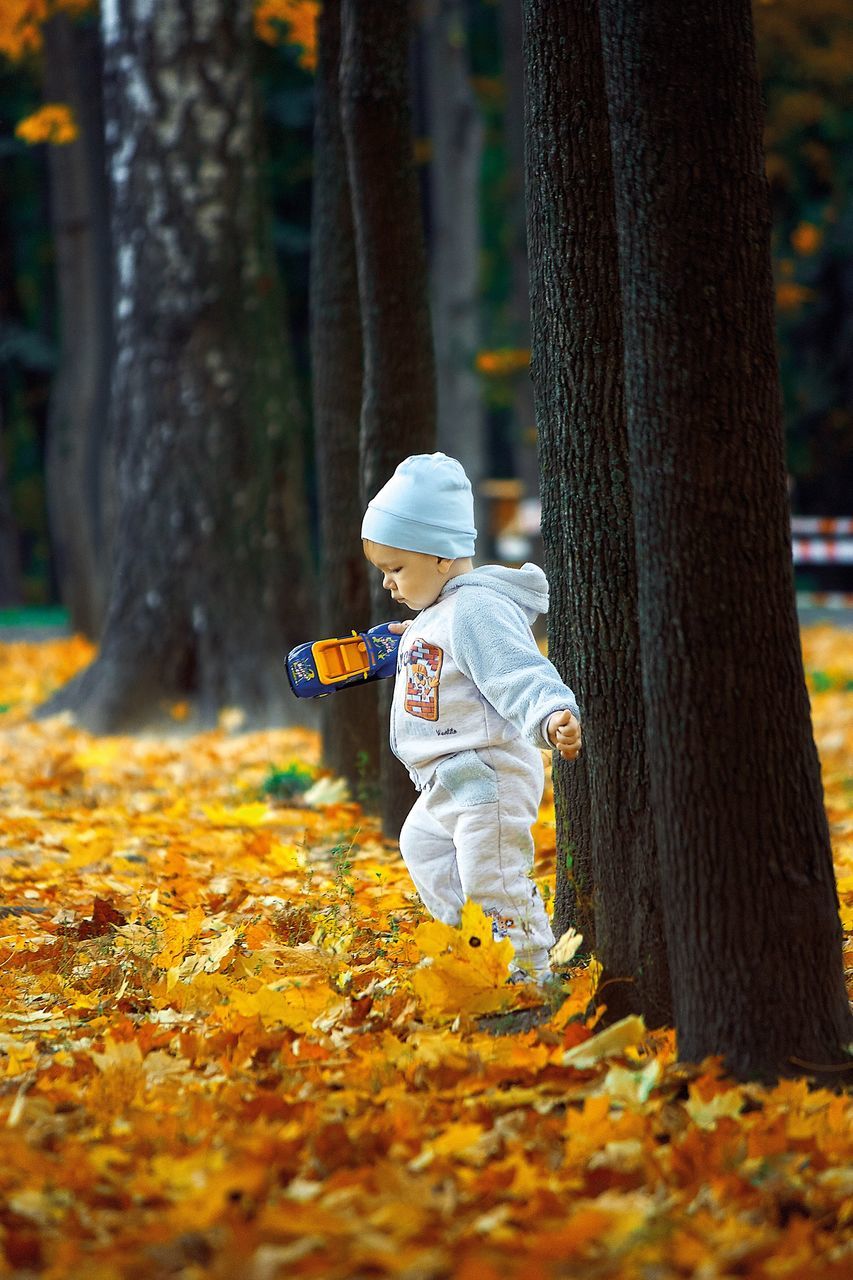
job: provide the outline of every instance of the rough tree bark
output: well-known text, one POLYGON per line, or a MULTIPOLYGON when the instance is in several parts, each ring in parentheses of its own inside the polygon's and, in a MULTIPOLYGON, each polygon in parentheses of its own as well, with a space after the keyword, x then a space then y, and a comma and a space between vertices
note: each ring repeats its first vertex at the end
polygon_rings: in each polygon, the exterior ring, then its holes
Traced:
MULTIPOLYGON (((361 423, 362 503, 366 504, 406 455, 433 450, 435 435, 435 382, 424 243, 412 141, 409 68, 410 6, 407 0, 344 0, 342 13, 341 106, 354 217, 364 352, 364 384, 361 423)), ((413 800, 410 779, 387 745, 391 681, 380 684, 382 822, 387 838, 396 838, 413 800)), ((373 622, 402 616, 381 586, 381 574, 370 576, 373 622)))
POLYGON ((470 79, 464 0, 432 0, 422 11, 426 78, 426 100, 431 153, 428 178, 430 217, 430 292, 436 366, 438 447, 461 461, 474 490, 476 528, 485 534, 485 505, 478 489, 485 473, 484 426, 480 382, 474 363, 479 346, 480 211, 479 184, 484 129, 470 79))
POLYGON ((719 1053, 737 1075, 756 1078, 834 1066, 846 1060, 852 1025, 843 982, 837 898, 795 611, 770 262, 770 214, 762 151, 762 111, 749 0, 711 0, 697 7, 674 0, 600 0, 622 281, 626 392, 637 545, 639 612, 651 788, 679 1055, 691 1061, 719 1053))
POLYGON ((79 126, 79 136, 71 145, 48 147, 51 203, 57 275, 60 363, 52 385, 47 434, 46 485, 52 552, 61 598, 69 612, 72 629, 96 639, 103 621, 109 552, 105 545, 102 506, 112 333, 108 203, 101 86, 102 64, 99 32, 96 22, 72 22, 67 14, 57 13, 45 24, 43 58, 44 95, 47 101, 68 103, 79 126))
POLYGON ((107 0, 102 6, 115 283, 116 350, 110 413, 118 467, 115 559, 99 659, 43 707, 42 714, 69 707, 84 725, 101 732, 133 729, 155 718, 163 701, 190 696, 199 724, 214 723, 222 707, 240 705, 253 723, 279 723, 294 714, 294 701, 282 677, 282 651, 313 630, 307 606, 308 553, 301 464, 291 464, 291 441, 301 437, 267 227, 259 196, 251 72, 251 3, 208 0, 173 6, 150 5, 146 0, 107 0))
MULTIPOLYGON (((368 574, 360 537, 362 509, 359 481, 359 425, 362 391, 362 344, 353 223, 339 100, 340 0, 325 0, 318 19, 311 259, 311 342, 315 445, 321 548, 320 602, 322 635, 343 635, 367 625, 371 614, 368 574)), ((370 683, 322 700, 321 713, 324 764, 348 780, 355 795, 372 807, 377 799, 368 782, 379 773, 378 685, 370 683)))
POLYGON ((525 31, 527 204, 533 335, 532 375, 537 414, 545 558, 550 585, 549 654, 578 694, 584 721, 584 751, 575 763, 563 762, 555 752, 554 775, 558 855, 555 933, 575 924, 604 965, 599 995, 610 1019, 641 1011, 649 1025, 662 1025, 672 1017, 644 739, 644 714, 636 597, 636 571, 625 415, 617 244, 597 0, 524 0, 525 31))

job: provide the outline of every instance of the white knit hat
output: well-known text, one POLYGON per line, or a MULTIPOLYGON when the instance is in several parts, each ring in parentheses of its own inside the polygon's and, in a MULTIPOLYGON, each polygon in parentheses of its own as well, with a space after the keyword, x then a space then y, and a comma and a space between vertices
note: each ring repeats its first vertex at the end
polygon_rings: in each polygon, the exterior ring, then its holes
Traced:
POLYGON ((473 556, 477 531, 474 525, 473 496, 470 483, 461 464, 443 452, 412 455, 399 464, 391 478, 369 503, 362 523, 362 537, 387 546, 453 559, 473 556))

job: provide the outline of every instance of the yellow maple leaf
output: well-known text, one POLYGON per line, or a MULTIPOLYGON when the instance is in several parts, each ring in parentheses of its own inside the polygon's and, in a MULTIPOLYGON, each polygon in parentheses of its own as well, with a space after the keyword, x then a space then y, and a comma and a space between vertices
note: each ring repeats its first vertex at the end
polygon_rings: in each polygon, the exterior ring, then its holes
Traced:
POLYGON ((230 997, 230 1007, 243 1016, 259 1016, 265 1027, 281 1024, 299 1032, 310 1030, 315 1019, 326 1011, 334 996, 327 985, 293 985, 278 989, 266 984, 252 994, 235 990, 230 997))
POLYGON ((137 1040, 117 1041, 108 1035, 105 1040, 105 1046, 103 1054, 91 1050, 89 1056, 102 1072, 108 1071, 119 1068, 142 1068, 143 1054, 137 1040))
POLYGON ((552 965, 567 965, 572 959, 583 941, 583 935, 578 932, 571 926, 559 939, 551 950, 550 957, 552 965))
POLYGON ((96 863, 113 852, 114 836, 109 831, 102 829, 97 830, 88 829, 78 832, 70 832, 65 838, 67 857, 62 861, 65 872, 96 863))
POLYGON ((689 1099, 683 1104, 685 1110, 690 1116, 694 1123, 702 1129, 714 1129, 718 1120, 722 1117, 738 1118, 746 1100, 742 1089, 737 1087, 718 1093, 705 1100, 694 1086, 689 1091, 689 1099))
POLYGON ((494 1011, 511 1002, 511 993, 505 985, 514 949, 510 940, 496 941, 493 936, 492 922, 480 905, 469 900, 463 907, 460 927, 450 926, 434 921, 420 925, 415 931, 414 940, 422 954, 431 962, 415 970, 411 978, 415 993, 432 1015, 453 1017, 458 1013, 482 1013, 494 1011))
POLYGON ((4 1048, 5 1058, 0 1060, 0 1074, 7 1076, 16 1076, 25 1071, 32 1069, 36 1064, 40 1055, 37 1046, 31 1042, 7 1042, 4 1048))
POLYGON ((166 920, 159 951, 152 958, 152 963, 159 968, 170 969, 177 960, 182 958, 190 941, 198 935, 206 918, 204 910, 199 907, 193 909, 185 916, 168 916, 166 920))
POLYGON ((599 1087, 600 1092, 612 1099, 616 1099, 633 1108, 638 1109, 645 1105, 652 1091, 660 1081, 662 1069, 658 1058, 652 1058, 644 1068, 637 1070, 631 1070, 617 1065, 611 1066, 599 1087))
POLYGON ((100 1145, 93 1144, 87 1154, 87 1161, 91 1170, 98 1175, 102 1175, 111 1171, 114 1166, 123 1166, 131 1161, 132 1157, 126 1150, 116 1145, 103 1141, 100 1145))
POLYGON ((429 1148, 434 1156, 457 1156, 468 1151, 478 1143, 485 1131, 481 1124, 474 1122, 458 1122, 448 1126, 436 1139, 429 1144, 429 1148))
POLYGON ((202 809, 205 815, 213 825, 221 827, 252 827, 261 825, 267 818, 270 811, 266 802, 250 802, 245 804, 230 808, 220 805, 202 805, 202 809))
POLYGON ((466 1163, 481 1164, 488 1154, 490 1144, 494 1143, 496 1135, 477 1122, 460 1121, 450 1124, 434 1139, 425 1145, 421 1152, 409 1163, 409 1170, 418 1171, 427 1167, 437 1158, 460 1160, 466 1163))
POLYGON ((167 972, 167 990, 171 990, 176 982, 189 980, 201 973, 212 973, 217 971, 222 961, 238 942, 238 934, 236 928, 228 927, 216 936, 197 946, 192 954, 186 956, 180 965, 169 968, 167 972))
POLYGON ((83 769, 88 768, 99 768, 112 765, 127 749, 127 743, 114 739, 95 740, 84 749, 75 753, 73 757, 74 764, 83 769))
POLYGON ((583 1042, 571 1048, 564 1053, 562 1059, 562 1064, 583 1068, 592 1067, 608 1055, 620 1053, 623 1049, 641 1042, 646 1034, 645 1022, 641 1016, 629 1015, 583 1042))
POLYGON ((218 1007, 227 1008, 223 1001, 230 1000, 235 989, 233 983, 219 974, 202 972, 195 974, 186 982, 179 978, 177 968, 167 971, 166 979, 161 988, 152 985, 152 997, 157 1004, 167 1004, 184 1013, 197 1014, 208 1014, 218 1007))
POLYGON ((303 851, 296 845, 276 842, 272 844, 267 855, 268 859, 279 872, 289 872, 298 871, 304 868, 306 861, 303 851))

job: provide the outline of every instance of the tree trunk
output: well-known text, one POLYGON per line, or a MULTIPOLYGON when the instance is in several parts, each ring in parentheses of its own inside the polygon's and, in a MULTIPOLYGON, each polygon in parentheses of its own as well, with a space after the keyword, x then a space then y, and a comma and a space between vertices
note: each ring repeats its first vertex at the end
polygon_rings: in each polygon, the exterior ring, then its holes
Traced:
POLYGON ((84 725, 100 733, 131 729, 156 720, 165 701, 189 696, 200 725, 215 723, 222 707, 241 706, 253 724, 280 723, 295 713, 282 668, 283 650, 312 633, 306 602, 307 535, 301 458, 292 464, 291 442, 301 449, 301 426, 292 386, 265 217, 260 207, 251 76, 251 4, 210 0, 180 7, 152 6, 145 0, 113 0, 102 9, 115 275, 116 352, 110 411, 118 468, 115 567, 98 660, 45 706, 43 715, 70 706, 84 725))
POLYGON ((17 159, 12 154, 0 166, 0 449, 0 572, 3 584, 1 593, 7 607, 54 599, 50 563, 45 564, 47 548, 47 523, 42 482, 49 388, 56 362, 49 321, 50 306, 32 306, 25 296, 27 284, 33 284, 38 294, 49 293, 49 273, 36 268, 30 258, 26 279, 18 262, 19 238, 13 217, 20 200, 29 203, 36 224, 47 215, 46 165, 42 156, 17 159), (31 270, 36 270, 37 280, 31 280, 31 270))
MULTIPOLYGON (((373 496, 405 456, 433 449, 435 436, 435 382, 423 235, 412 143, 409 62, 410 9, 408 0, 344 0, 342 15, 341 106, 354 218, 364 352, 364 388, 361 420, 362 506, 373 496)), ((395 840, 413 800, 408 774, 390 752, 388 741, 391 681, 380 685, 382 820, 386 836, 395 840)), ((381 586, 380 574, 370 575, 373 622, 402 616, 381 586)))
POLYGON ((596 0, 525 0, 527 179, 533 337, 533 382, 537 410, 546 568, 550 583, 549 654, 577 693, 584 720, 584 752, 574 764, 555 756, 554 779, 558 854, 555 932, 575 924, 603 964, 601 995, 610 1019, 641 1011, 649 1025, 661 1025, 672 1016, 661 917, 657 858, 649 799, 636 593, 636 571, 625 418, 618 260, 608 128, 596 0))
POLYGON ((101 88, 102 62, 97 24, 76 22, 59 12, 44 25, 44 90, 46 101, 68 103, 79 126, 79 138, 69 145, 48 147, 52 216, 57 270, 60 364, 52 386, 48 426, 46 482, 53 559, 62 601, 69 611, 72 629, 96 639, 103 621, 108 552, 104 544, 101 477, 104 463, 112 334, 108 211, 101 88))
MULTIPOLYGON (((500 19, 505 95, 503 136, 506 151, 507 243, 509 274, 509 293, 507 304, 513 344, 520 349, 531 348, 530 284, 525 199, 525 63, 523 51, 523 0, 500 0, 500 19)), ((516 475, 522 480, 526 493, 534 495, 538 492, 539 474, 537 459, 536 421, 533 386, 529 372, 524 369, 513 375, 513 399, 515 419, 513 441, 516 475)))
MULTIPOLYGON (((359 482, 359 422, 362 392, 362 344, 352 211, 339 103, 340 0, 326 0, 319 14, 314 147, 311 267, 311 337, 315 446, 321 543, 321 629, 324 636, 343 635, 366 626, 371 615, 367 566, 360 540, 362 509, 359 482)), ((379 776, 378 685, 370 683, 322 700, 323 763, 348 781, 354 794, 371 808, 378 799, 369 781, 379 776)))
POLYGON ((476 528, 485 534, 486 512, 479 486, 485 475, 484 426, 479 377, 474 366, 479 344, 480 216, 479 183, 484 129, 469 77, 464 0, 432 0, 423 13, 428 129, 432 148, 429 170, 430 236, 430 293, 436 360, 438 447, 462 462, 474 490, 476 528))
POLYGON ((637 545, 639 613, 651 786, 679 1055, 691 1061, 719 1053, 739 1076, 759 1078, 848 1062, 851 1021, 844 989, 838 911, 817 754, 812 737, 795 608, 774 326, 769 207, 762 152, 762 113, 749 0, 717 0, 695 7, 671 0, 600 0, 623 295, 626 392, 637 545))
MULTIPOLYGON (((22 592, 20 554, 18 542, 18 532, 12 509, 3 451, 0 451, 0 609, 20 605, 22 601, 22 592)), ((3 440, 3 405, 0 399, 0 445, 3 440)))

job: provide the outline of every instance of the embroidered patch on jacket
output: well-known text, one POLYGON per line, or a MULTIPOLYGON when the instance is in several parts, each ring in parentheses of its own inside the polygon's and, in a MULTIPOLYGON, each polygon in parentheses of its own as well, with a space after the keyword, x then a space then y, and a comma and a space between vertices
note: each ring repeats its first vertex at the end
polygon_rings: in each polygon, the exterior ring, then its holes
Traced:
POLYGON ((439 676, 443 659, 443 650, 439 647, 417 638, 406 655, 407 677, 404 707, 406 712, 421 720, 437 721, 439 713, 439 676))
POLYGON ((498 941, 507 937, 510 929, 514 927, 514 919, 507 916, 501 915, 497 908, 485 908, 483 914, 492 918, 493 938, 498 941))

